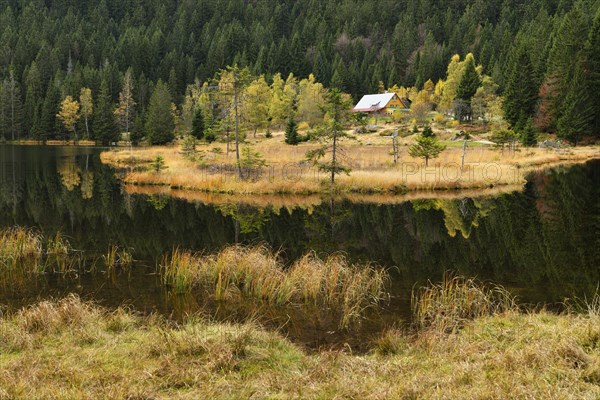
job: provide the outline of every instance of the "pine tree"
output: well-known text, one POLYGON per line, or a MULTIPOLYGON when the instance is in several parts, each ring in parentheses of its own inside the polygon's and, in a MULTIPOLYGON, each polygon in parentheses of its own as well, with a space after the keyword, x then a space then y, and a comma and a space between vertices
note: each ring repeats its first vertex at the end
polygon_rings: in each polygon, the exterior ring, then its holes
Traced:
POLYGON ((340 139, 347 136, 344 130, 344 125, 348 118, 348 111, 351 106, 351 99, 347 98, 337 89, 331 89, 326 96, 326 100, 325 109, 330 116, 331 120, 329 127, 323 132, 322 137, 324 144, 320 147, 316 149, 308 151, 306 155, 307 159, 317 166, 319 170, 330 174, 330 183, 334 185, 336 176, 343 173, 348 174, 352 171, 348 166, 344 165, 342 161, 343 150, 340 146, 340 139), (321 160, 327 158, 324 162, 321 160))
POLYGON ((294 118, 290 117, 287 124, 285 132, 285 143, 289 145, 297 145, 300 141, 298 135, 297 124, 294 118))
POLYGON ((175 123, 172 111, 170 91, 168 85, 161 80, 159 80, 151 96, 147 114, 146 131, 149 139, 152 144, 156 145, 169 143, 175 139, 174 135, 175 123))
POLYGON ((192 124, 192 134, 196 139, 201 140, 204 138, 205 130, 204 111, 199 107, 197 107, 194 113, 192 124))
POLYGON ((101 84, 96 106, 96 110, 94 114, 92 138, 104 145, 108 145, 119 140, 119 135, 113 111, 113 105, 110 98, 107 79, 103 79, 101 84))
POLYGON ((536 82, 534 71, 527 49, 521 46, 517 51, 510 69, 509 79, 504 94, 505 99, 503 105, 505 118, 513 128, 517 126, 520 119, 528 119, 533 116, 536 110, 538 99, 539 88, 536 82))
POLYGON ((415 143, 409 147, 409 156, 416 158, 423 158, 425 161, 425 165, 427 166, 430 159, 437 158, 446 148, 446 146, 439 143, 439 140, 431 133, 428 130, 426 134, 425 130, 422 134, 417 137, 415 143))
POLYGON ((422 134, 422 136, 427 138, 434 137, 435 137, 435 135, 431 127, 431 126, 428 125, 424 127, 422 134))

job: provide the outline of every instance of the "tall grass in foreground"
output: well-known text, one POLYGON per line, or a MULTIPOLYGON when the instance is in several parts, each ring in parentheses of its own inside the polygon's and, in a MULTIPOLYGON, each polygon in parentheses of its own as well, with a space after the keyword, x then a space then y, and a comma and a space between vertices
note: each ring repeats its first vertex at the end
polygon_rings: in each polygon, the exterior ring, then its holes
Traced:
POLYGON ((0 259, 6 260, 7 259, 16 260, 30 257, 35 258, 41 257, 43 253, 42 240, 42 236, 38 233, 30 229, 26 229, 21 227, 15 227, 0 231, 0 259))
POLYGON ((412 293, 412 305, 415 325, 421 329, 430 329, 446 333, 453 333, 461 329, 466 322, 481 317, 488 316, 513 310, 517 308, 514 298, 507 290, 499 286, 487 286, 473 279, 454 277, 447 275, 440 284, 432 284, 412 293))
POLYGON ((342 255, 335 255, 323 260, 311 253, 296 261, 289 269, 285 269, 277 254, 263 246, 249 247, 231 246, 214 255, 201 255, 175 249, 172 254, 165 257, 161 266, 163 283, 181 293, 189 291, 196 287, 207 289, 220 301, 237 295, 278 306, 290 304, 324 306, 342 312, 341 326, 347 326, 368 308, 376 304, 386 296, 385 286, 389 276, 385 270, 369 265, 351 265, 342 255))

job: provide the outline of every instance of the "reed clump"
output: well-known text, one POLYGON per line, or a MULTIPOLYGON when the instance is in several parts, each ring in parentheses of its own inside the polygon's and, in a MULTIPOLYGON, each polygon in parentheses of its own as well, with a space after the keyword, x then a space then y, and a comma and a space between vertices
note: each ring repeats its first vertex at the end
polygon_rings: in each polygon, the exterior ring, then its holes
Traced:
POLYGON ((322 260, 313 253, 308 254, 295 262, 287 270, 277 254, 264 246, 247 247, 231 246, 214 255, 195 254, 177 249, 164 258, 161 266, 163 283, 179 292, 187 292, 197 287, 209 290, 217 300, 224 300, 237 295, 277 306, 292 304, 303 305, 325 306, 342 312, 342 325, 346 326, 367 308, 375 305, 386 297, 385 287, 388 280, 388 273, 383 269, 370 265, 351 265, 342 255, 335 255, 322 260))
POLYGON ((454 277, 447 275, 440 284, 431 284, 412 293, 412 301, 414 323, 418 328, 437 331, 445 333, 454 333, 461 329, 469 321, 479 318, 507 312, 518 309, 514 298, 504 287, 493 285, 486 285, 471 278, 454 277))
POLYGON ((72 250, 71 246, 67 238, 59 231, 58 231, 55 236, 49 239, 46 248, 46 253, 49 255, 62 256, 66 256, 70 254, 72 250))
POLYGON ((20 227, 7 228, 9 229, 0 230, 0 259, 10 259, 15 260, 32 257, 33 258, 38 258, 43 255, 42 236, 33 230, 20 227))
POLYGON ((111 243, 108 247, 107 251, 103 256, 102 254, 102 259, 106 267, 107 271, 111 272, 115 272, 117 267, 125 269, 129 268, 133 264, 134 260, 130 250, 118 246, 111 243))

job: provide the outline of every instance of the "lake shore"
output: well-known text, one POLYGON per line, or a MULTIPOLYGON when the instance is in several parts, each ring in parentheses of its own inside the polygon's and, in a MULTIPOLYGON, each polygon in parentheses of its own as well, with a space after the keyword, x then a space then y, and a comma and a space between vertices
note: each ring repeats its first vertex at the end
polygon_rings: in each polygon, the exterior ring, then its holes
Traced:
POLYGON ((183 154, 179 146, 167 146, 126 149, 122 148, 106 151, 101 154, 102 162, 122 171, 122 181, 131 186, 153 186, 180 190, 219 194, 254 195, 272 195, 361 194, 386 194, 395 195, 418 191, 448 191, 505 188, 510 191, 525 184, 527 174, 533 171, 563 165, 582 163, 600 157, 600 148, 591 146, 559 149, 522 149, 512 151, 483 147, 468 147, 462 167, 463 149, 451 146, 427 166, 420 160, 412 158, 407 154, 406 146, 402 147, 398 163, 394 165, 389 146, 384 145, 379 137, 371 141, 363 137, 361 141, 347 141, 345 146, 346 162, 352 169, 350 175, 339 175, 334 186, 330 185, 327 175, 305 161, 305 154, 316 146, 309 144, 294 146, 285 145, 275 138, 255 142, 251 147, 265 158, 267 166, 262 168, 246 170, 243 178, 238 177, 235 166, 235 153, 227 152, 226 144, 199 145, 194 160, 183 154), (165 162, 159 172, 152 170, 151 164, 159 155, 165 162))
POLYGON ((597 309, 556 315, 543 311, 527 313, 514 311, 473 319, 457 332, 448 334, 427 330, 408 335, 398 330, 390 330, 372 345, 372 351, 358 356, 345 350, 309 352, 293 344, 275 332, 269 332, 252 322, 235 324, 215 323, 201 316, 190 317, 187 322, 176 325, 156 316, 141 317, 123 309, 109 311, 70 295, 63 300, 45 301, 0 318, 0 398, 212 398, 363 398, 367 399, 408 398, 597 398, 600 394, 600 316, 597 309))

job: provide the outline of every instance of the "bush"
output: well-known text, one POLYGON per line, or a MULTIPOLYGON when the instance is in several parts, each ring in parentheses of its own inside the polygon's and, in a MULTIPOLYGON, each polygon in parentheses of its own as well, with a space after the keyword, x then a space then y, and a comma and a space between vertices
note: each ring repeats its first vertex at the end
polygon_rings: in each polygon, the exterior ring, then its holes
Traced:
POLYGON ((438 124, 443 126, 444 125, 446 124, 446 120, 444 116, 442 114, 438 113, 436 113, 434 117, 434 123, 438 124))
POLYGON ((301 122, 298 126, 298 130, 301 131, 306 131, 310 129, 310 125, 306 122, 301 122))

